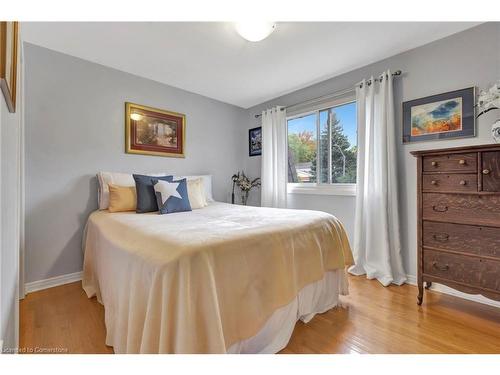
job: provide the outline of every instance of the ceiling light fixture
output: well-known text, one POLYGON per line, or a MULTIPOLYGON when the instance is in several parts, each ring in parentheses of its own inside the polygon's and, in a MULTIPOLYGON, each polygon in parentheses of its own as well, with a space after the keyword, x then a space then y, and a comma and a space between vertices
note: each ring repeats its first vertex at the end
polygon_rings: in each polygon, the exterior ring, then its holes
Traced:
POLYGON ((275 29, 276 25, 274 22, 239 22, 235 25, 237 33, 245 39, 252 42, 257 42, 262 40, 269 36, 275 29))

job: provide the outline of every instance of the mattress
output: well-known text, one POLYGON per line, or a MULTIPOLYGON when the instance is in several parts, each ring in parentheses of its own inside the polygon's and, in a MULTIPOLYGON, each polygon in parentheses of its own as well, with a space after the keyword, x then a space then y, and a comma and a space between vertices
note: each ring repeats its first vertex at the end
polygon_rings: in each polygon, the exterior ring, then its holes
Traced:
MULTIPOLYGON (((325 279, 330 272, 334 272, 337 287, 331 286, 336 299, 339 292, 346 293, 344 267, 352 264, 352 255, 344 228, 334 216, 315 211, 238 206, 215 202, 202 209, 167 215, 149 214, 94 212, 89 217, 85 233, 83 287, 89 297, 95 295, 105 308, 106 342, 118 353, 213 353, 246 352, 248 346, 237 346, 259 335, 278 310, 291 306, 295 313, 294 320, 325 309, 325 302, 301 311, 293 304, 307 288, 325 279)), ((260 352, 270 350, 258 345, 249 351, 260 352)))

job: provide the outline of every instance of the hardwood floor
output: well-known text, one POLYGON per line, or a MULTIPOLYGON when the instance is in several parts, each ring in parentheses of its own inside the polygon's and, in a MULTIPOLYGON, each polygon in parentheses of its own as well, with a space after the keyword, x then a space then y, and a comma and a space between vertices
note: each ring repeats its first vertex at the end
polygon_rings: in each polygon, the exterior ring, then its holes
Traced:
MULTIPOLYGON (((350 277, 350 296, 342 298, 342 306, 316 316, 309 324, 297 323, 289 345, 280 353, 500 353, 500 309, 468 301, 431 291, 426 293, 422 307, 416 305, 417 288, 411 285, 383 287, 376 281, 370 281, 362 277, 350 277)), ((94 298, 88 299, 78 282, 29 294, 20 304, 20 347, 29 352, 36 348, 59 348, 59 352, 82 353, 113 353, 112 348, 105 346, 104 308, 94 298)))
POLYGON ((20 351, 28 353, 39 351, 38 348, 62 350, 62 352, 75 353, 113 353, 112 348, 105 345, 104 307, 97 302, 96 298, 88 299, 81 286, 81 282, 72 283, 28 294, 20 303, 20 351))

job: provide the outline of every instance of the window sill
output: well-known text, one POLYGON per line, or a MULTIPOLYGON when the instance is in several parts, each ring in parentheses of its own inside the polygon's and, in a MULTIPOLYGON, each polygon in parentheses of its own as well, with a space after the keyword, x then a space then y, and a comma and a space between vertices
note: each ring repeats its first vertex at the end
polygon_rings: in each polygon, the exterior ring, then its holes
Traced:
POLYGON ((326 185, 291 183, 287 183, 287 194, 292 194, 323 195, 348 196, 356 196, 356 184, 340 184, 326 185))

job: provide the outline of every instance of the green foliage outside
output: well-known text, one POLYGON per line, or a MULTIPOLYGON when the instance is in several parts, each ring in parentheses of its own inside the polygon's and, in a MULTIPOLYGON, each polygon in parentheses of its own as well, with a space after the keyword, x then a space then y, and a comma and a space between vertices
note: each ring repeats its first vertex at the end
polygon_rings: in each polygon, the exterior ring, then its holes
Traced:
MULTIPOLYGON (((316 141, 313 137, 313 132, 305 131, 300 133, 292 133, 288 135, 288 164, 289 162, 288 179, 289 182, 299 182, 296 172, 295 164, 304 163, 312 163, 316 158, 316 141)), ((313 180, 312 177, 309 182, 315 182, 315 175, 313 180)))
POLYGON ((288 139, 288 145, 293 151, 295 163, 311 162, 315 159, 316 155, 316 142, 314 138, 312 132, 305 131, 298 134, 289 134, 288 139))

